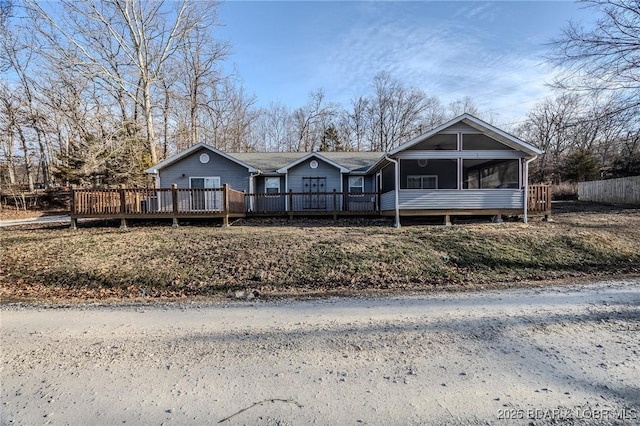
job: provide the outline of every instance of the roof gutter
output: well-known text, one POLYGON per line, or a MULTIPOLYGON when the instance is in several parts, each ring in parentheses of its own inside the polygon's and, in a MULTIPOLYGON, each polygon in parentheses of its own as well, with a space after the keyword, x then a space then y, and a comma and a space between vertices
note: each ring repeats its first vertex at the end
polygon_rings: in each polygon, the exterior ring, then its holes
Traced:
POLYGON ((529 163, 538 158, 535 156, 525 161, 524 180, 524 200, 523 204, 524 208, 523 215, 523 221, 525 224, 528 223, 528 205, 529 183, 528 181, 529 177, 529 163))
POLYGON ((258 169, 256 173, 249 172, 249 195, 248 193, 249 199, 249 211, 253 211, 254 198, 255 188, 255 177, 261 175, 261 171, 259 170, 258 169))
POLYGON ((398 160, 393 159, 386 155, 385 154, 385 159, 394 164, 395 169, 394 178, 395 182, 394 187, 395 203, 395 221, 394 225, 396 228, 400 228, 401 224, 400 224, 399 203, 399 164, 398 160))

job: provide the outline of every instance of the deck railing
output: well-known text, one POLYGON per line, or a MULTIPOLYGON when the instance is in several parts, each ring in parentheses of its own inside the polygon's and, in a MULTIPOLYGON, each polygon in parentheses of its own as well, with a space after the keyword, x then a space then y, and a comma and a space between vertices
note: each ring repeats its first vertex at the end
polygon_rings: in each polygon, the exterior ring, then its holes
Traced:
POLYGON ((122 187, 117 189, 71 189, 71 216, 73 220, 82 217, 107 218, 119 218, 123 220, 130 218, 161 218, 165 217, 173 218, 176 224, 179 217, 192 217, 205 216, 222 217, 226 224, 230 215, 237 216, 244 216, 246 209, 244 203, 245 197, 243 192, 230 189, 226 183, 222 188, 201 188, 179 189, 175 185, 171 188, 126 188, 122 187))
POLYGON ((544 185, 540 184, 538 185, 529 185, 528 188, 528 208, 527 208, 529 212, 538 213, 542 212, 548 214, 551 212, 551 187, 548 185, 544 185))
POLYGON ((379 213, 379 194, 375 192, 358 193, 340 192, 297 193, 290 191, 286 193, 255 193, 246 195, 246 205, 249 212, 256 214, 322 215, 373 214, 379 213))
POLYGON ((225 211, 232 213, 246 213, 245 193, 240 191, 229 189, 226 194, 225 211))
MULTIPOLYGON (((345 192, 298 193, 290 191, 286 193, 259 193, 249 194, 231 189, 225 183, 222 188, 201 188, 179 189, 175 185, 171 188, 131 188, 105 189, 71 189, 71 214, 73 225, 79 217, 110 218, 120 218, 126 226, 126 218, 173 218, 176 225, 179 217, 222 217, 226 225, 230 216, 239 217, 246 214, 263 215, 332 215, 336 217, 340 215, 380 215, 381 205, 381 194, 376 192, 351 193, 345 192)), ((550 214, 551 210, 551 188, 547 185, 528 185, 528 212, 550 214)))

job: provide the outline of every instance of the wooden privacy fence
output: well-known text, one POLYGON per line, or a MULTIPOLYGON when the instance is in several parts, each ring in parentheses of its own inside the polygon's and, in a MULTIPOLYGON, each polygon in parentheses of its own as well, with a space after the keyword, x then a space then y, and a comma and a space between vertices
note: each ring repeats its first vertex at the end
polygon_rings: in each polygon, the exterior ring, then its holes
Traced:
POLYGON ((122 225, 126 227, 126 219, 133 218, 173 218, 176 225, 179 217, 222 217, 226 226, 229 217, 240 217, 245 215, 245 193, 231 189, 226 184, 221 188, 204 188, 180 189, 175 185, 170 188, 126 188, 122 187, 117 189, 71 189, 71 209, 72 227, 76 226, 77 218, 85 217, 98 218, 118 218, 122 220, 122 225))
POLYGON ((605 203, 632 204, 640 204, 640 176, 629 177, 585 182, 578 183, 578 199, 581 201, 588 201, 605 203))

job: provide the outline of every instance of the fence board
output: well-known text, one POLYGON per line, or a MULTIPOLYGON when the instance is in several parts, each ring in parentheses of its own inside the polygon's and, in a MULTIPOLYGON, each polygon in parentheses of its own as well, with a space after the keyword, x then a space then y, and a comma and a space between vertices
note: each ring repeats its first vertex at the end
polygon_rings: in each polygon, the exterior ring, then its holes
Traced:
POLYGON ((635 176, 631 177, 620 178, 585 182, 578 183, 578 199, 581 201, 588 201, 606 203, 631 204, 640 204, 640 176, 635 176))

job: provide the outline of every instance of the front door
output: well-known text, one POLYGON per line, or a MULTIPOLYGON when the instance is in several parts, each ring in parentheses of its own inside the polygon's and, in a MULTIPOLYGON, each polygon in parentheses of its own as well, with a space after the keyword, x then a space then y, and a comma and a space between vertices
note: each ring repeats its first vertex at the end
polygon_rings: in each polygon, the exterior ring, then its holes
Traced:
POLYGON ((326 198, 327 194, 326 189, 326 177, 303 177, 303 209, 312 210, 326 210, 326 198))
POLYGON ((214 211, 221 210, 222 198, 222 193, 219 191, 211 191, 206 189, 217 189, 221 187, 220 181, 220 177, 192 177, 190 180, 190 188, 195 190, 191 192, 191 210, 208 211, 214 211))

